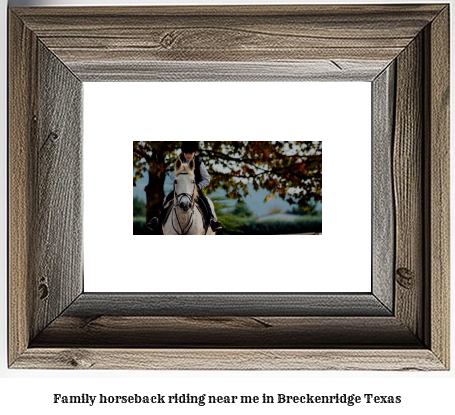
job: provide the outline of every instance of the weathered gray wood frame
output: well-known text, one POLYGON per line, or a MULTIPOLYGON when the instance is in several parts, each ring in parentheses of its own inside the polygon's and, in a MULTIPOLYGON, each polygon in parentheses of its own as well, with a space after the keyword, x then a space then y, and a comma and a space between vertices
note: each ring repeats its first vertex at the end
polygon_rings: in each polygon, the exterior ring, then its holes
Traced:
POLYGON ((9 11, 9 364, 11 368, 210 369, 300 369, 445 370, 449 368, 449 5, 415 5, 184 7, 16 8, 9 11), (372 292, 363 294, 184 294, 96 294, 83 291, 82 228, 82 82, 99 80, 224 81, 350 80, 371 82, 373 99, 372 292))

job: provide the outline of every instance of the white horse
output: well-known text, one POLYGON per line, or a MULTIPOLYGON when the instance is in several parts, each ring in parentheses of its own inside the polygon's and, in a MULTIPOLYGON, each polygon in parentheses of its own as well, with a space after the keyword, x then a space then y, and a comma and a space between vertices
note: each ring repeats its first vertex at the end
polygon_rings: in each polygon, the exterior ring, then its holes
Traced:
MULTIPOLYGON (((203 218, 195 202, 198 194, 198 190, 196 185, 194 172, 195 164, 193 159, 188 164, 182 163, 181 159, 177 159, 174 176, 174 198, 170 213, 165 221, 163 225, 163 235, 215 235, 215 233, 211 228, 209 224, 207 234, 205 231, 203 218)), ((213 212, 215 213, 213 204, 211 200, 207 199, 213 212)))

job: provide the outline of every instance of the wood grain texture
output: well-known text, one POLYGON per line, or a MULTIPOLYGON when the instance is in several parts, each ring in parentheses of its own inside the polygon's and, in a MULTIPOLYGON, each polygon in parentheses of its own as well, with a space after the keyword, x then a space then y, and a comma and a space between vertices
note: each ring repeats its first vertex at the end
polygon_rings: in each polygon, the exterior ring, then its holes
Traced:
POLYGON ((421 33, 402 53, 397 59, 397 77, 396 100, 395 131, 393 153, 393 166, 396 232, 395 279, 395 314, 418 338, 422 339, 424 331, 423 322, 423 287, 424 281, 423 258, 423 154, 423 86, 422 63, 423 37, 421 33))
POLYGON ((62 63, 59 59, 42 44, 38 42, 39 82, 39 108, 37 146, 37 161, 36 196, 33 228, 36 236, 33 249, 35 261, 33 275, 34 283, 38 288, 39 299, 36 304, 34 324, 32 330, 32 338, 36 335, 63 311, 82 291, 82 140, 82 84, 62 63))
POLYGON ((427 76, 429 98, 428 104, 426 136, 431 138, 425 141, 425 154, 430 154, 425 159, 430 182, 426 202, 427 224, 429 228, 427 243, 428 269, 430 278, 427 284, 429 288, 427 306, 430 322, 430 336, 429 343, 436 356, 449 368, 450 364, 450 323, 449 319, 450 311, 450 161, 450 93, 449 14, 449 9, 447 6, 431 24, 431 30, 427 52, 430 56, 427 76))
POLYGON ((444 370, 444 367, 430 350, 344 350, 340 349, 282 350, 271 349, 255 350, 242 350, 236 349, 228 350, 160 349, 136 350, 132 349, 74 348, 29 348, 12 367, 20 369, 40 368, 45 367, 51 369, 92 369, 129 370, 133 369, 144 370, 362 370, 427 371, 444 370))
POLYGON ((393 317, 274 317, 260 316, 238 317, 225 316, 219 317, 196 317, 112 316, 101 314, 84 317, 61 316, 38 335, 29 347, 84 347, 143 348, 147 349, 160 348, 191 348, 196 349, 219 348, 254 349, 273 348, 295 349, 316 348, 409 348, 422 348, 421 344, 409 330, 393 317))
POLYGON ((92 70, 93 62, 113 63, 113 68, 123 62, 170 62, 174 61, 195 62, 290 62, 309 60, 319 60, 319 67, 330 66, 331 61, 355 61, 376 60, 383 68, 398 55, 401 51, 437 13, 441 7, 437 5, 405 6, 340 6, 336 7, 302 5, 298 6, 182 7, 90 8, 90 13, 84 13, 76 8, 66 8, 14 9, 32 30, 36 31, 42 42, 57 55, 83 80, 93 79, 83 77, 92 70))
POLYGON ((372 84, 372 292, 389 310, 393 310, 394 302, 394 293, 395 237, 394 233, 395 225, 395 218, 393 192, 392 163, 392 154, 391 150, 393 141, 394 131, 395 97, 395 63, 391 63, 375 80, 372 84))
POLYGON ((64 316, 91 317, 99 315, 120 316, 190 316, 199 317, 238 316, 245 317, 253 315, 270 316, 392 316, 391 312, 373 294, 263 294, 255 293, 245 294, 175 293, 171 294, 161 293, 148 294, 84 293, 75 300, 65 312, 64 316))
MULTIPOLYGON (((358 6, 305 6, 66 8, 13 9, 10 19, 10 310, 9 365, 15 368, 177 369, 334 369, 444 370, 448 368, 448 144, 448 10, 446 5, 362 5, 358 6), (392 152, 393 198, 395 205, 395 296, 393 302, 386 267, 379 260, 373 268, 373 295, 346 296, 356 304, 342 304, 343 295, 307 296, 303 305, 299 296, 266 302, 230 297, 233 302, 217 303, 217 297, 153 296, 140 296, 79 294, 82 288, 80 197, 81 181, 80 80, 222 81, 227 80, 268 81, 310 79, 373 80, 374 110, 383 112, 388 125, 380 125, 378 113, 374 128, 385 142, 390 139, 390 126, 395 126, 392 152), (397 57, 395 83, 389 64, 397 57), (395 98, 393 124, 390 120, 392 108, 391 96, 395 98), (261 313, 267 304, 269 315, 261 313)), ((380 151, 378 166, 386 181, 374 184, 385 192, 390 188, 387 151, 380 151)), ((376 225, 377 240, 390 240, 392 233, 376 225)), ((381 203, 391 204, 389 195, 373 208, 382 212, 381 203)), ((382 223, 390 223, 390 210, 386 210, 382 223)))
POLYGON ((9 110, 8 139, 8 219, 9 241, 8 264, 9 274, 8 287, 9 295, 8 299, 9 309, 8 317, 9 325, 9 353, 8 360, 10 364, 22 353, 26 350, 29 341, 30 329, 33 319, 33 305, 36 298, 36 287, 31 284, 29 277, 32 267, 31 248, 34 242, 31 231, 31 215, 33 211, 34 188, 31 184, 35 183, 36 171, 33 162, 36 158, 34 151, 33 141, 36 137, 36 116, 37 112, 36 95, 37 72, 36 63, 36 37, 34 33, 26 28, 21 20, 13 14, 9 13, 9 72, 8 97, 10 105, 9 110))
POLYGON ((388 61, 364 61, 360 62, 344 60, 306 60, 295 62, 195 62, 162 62, 158 61, 148 62, 137 61, 131 62, 104 61, 100 62, 76 62, 70 65, 72 69, 84 82, 111 82, 128 80, 138 82, 272 82, 321 81, 348 81, 365 82, 372 81, 383 68, 387 65, 388 61))
POLYGON ((409 330, 393 317, 373 295, 307 295, 306 301, 303 295, 201 295, 99 294, 81 295, 61 316, 35 338, 30 347, 59 347, 72 345, 76 347, 107 347, 144 348, 171 347, 216 348, 278 348, 335 347, 399 347, 418 348, 422 345, 409 330), (307 317, 292 317, 300 314, 307 317))

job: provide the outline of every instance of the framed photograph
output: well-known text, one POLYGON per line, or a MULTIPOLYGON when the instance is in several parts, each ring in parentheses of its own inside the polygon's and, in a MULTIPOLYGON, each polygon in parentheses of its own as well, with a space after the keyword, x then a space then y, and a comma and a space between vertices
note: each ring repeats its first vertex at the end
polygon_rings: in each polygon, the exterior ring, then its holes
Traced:
MULTIPOLYGON (((253 235, 317 235, 322 233, 322 141, 233 140, 168 141, 133 141, 133 233, 139 235, 253 235), (158 156, 163 162, 156 163, 158 156)), ((205 85, 206 89, 225 90, 222 96, 229 106, 237 101, 236 97, 242 94, 249 84, 227 82, 223 83, 191 83, 189 89, 195 93, 205 85), (229 89, 237 89, 233 96, 229 96, 229 89)), ((266 108, 260 108, 259 113, 264 115, 249 123, 257 130, 269 108, 270 114, 275 114, 275 107, 268 101, 269 91, 264 94, 259 93, 268 85, 250 83, 254 86, 253 101, 262 100, 266 108)), ((189 131, 196 131, 199 137, 204 129, 197 120, 197 126, 186 126, 179 136, 194 135, 189 131)), ((272 131, 271 137, 287 136, 280 122, 264 122, 266 129, 273 123, 279 131, 272 131)), ((231 137, 264 136, 261 132, 238 131, 235 125, 231 137)), ((301 125, 297 134, 304 136, 303 118, 307 117, 296 111, 295 121, 301 125)), ((252 110, 250 102, 239 111, 248 117, 259 105, 252 110)), ((274 83, 274 90, 294 88, 294 84, 274 83)), ((215 99, 207 99, 208 105, 214 105, 215 99)), ((193 101, 193 94, 185 93, 189 100, 193 101)), ((157 85, 151 83, 149 88, 154 91, 157 85)), ((343 147, 344 140, 337 139, 338 144, 343 147)), ((289 101, 295 105, 295 94, 289 101)), ((185 88, 177 84, 183 95, 185 88)), ((245 100, 251 99, 247 91, 245 100)), ((201 111, 198 104, 194 112, 201 111)), ((210 116, 206 124, 213 123, 210 116)), ((358 115, 352 110, 351 117, 358 115)), ((208 134, 213 134, 212 125, 208 134)), ((239 129, 247 130, 242 124, 239 129)), ((220 109, 217 101, 216 112, 220 109)), ((150 128, 145 128, 145 136, 150 128)))
MULTIPOLYGON (((9 138, 8 147, 9 203, 9 303, 9 368, 87 369, 334 370, 448 370, 450 366, 449 345, 449 98, 449 4, 347 5, 11 8, 9 12, 9 138), (367 143, 366 165, 351 159, 350 166, 358 166, 349 175, 343 156, 329 165, 340 172, 338 185, 325 188, 327 213, 332 188, 345 187, 348 201, 363 193, 368 198, 368 237, 358 237, 358 248, 332 238, 336 234, 325 215, 323 235, 267 235, 268 249, 240 268, 234 257, 224 258, 219 268, 230 267, 239 280, 233 286, 205 290, 176 284, 178 288, 152 287, 145 292, 88 290, 85 279, 89 273, 130 282, 134 273, 119 266, 109 271, 100 246, 87 241, 86 184, 90 181, 83 164, 95 153, 83 144, 88 138, 82 121, 101 107, 86 107, 83 97, 86 83, 129 83, 186 84, 259 83, 279 85, 329 82, 368 83, 371 94, 370 135, 361 143, 367 143), (330 263, 332 268, 312 271, 326 288, 299 290, 286 282, 304 277, 304 264, 311 259, 305 243, 319 243, 320 259, 314 263, 330 263), (272 278, 282 283, 261 288, 262 282, 253 265, 267 262, 276 267, 287 246, 294 250, 286 269, 278 267, 272 278), (352 274, 360 274, 369 281, 369 290, 344 291, 331 283, 329 277, 340 280, 352 274), (342 261, 337 248, 350 252, 342 261)), ((163 271, 150 267, 149 280, 173 280, 187 265, 177 254, 163 271)), ((221 112, 226 128, 238 121, 228 109, 221 112)), ((164 113, 183 116, 186 112, 170 102, 164 113)), ((131 236, 138 240, 168 241, 164 235, 131 236)), ((173 248, 162 245, 163 253, 144 259, 151 264, 173 248)), ((337 146, 336 139, 324 143, 324 157, 337 146)), ((199 240, 228 244, 233 236, 199 240)), ((104 123, 107 130, 116 117, 113 112, 104 123)), ((192 239, 169 238, 169 243, 188 242, 192 239)), ((125 259, 108 250, 119 265, 125 259)), ((355 142, 344 139, 348 151, 355 142)), ((121 225, 102 219, 113 228, 121 225)), ((128 230, 131 235, 129 198, 128 230)), ((104 157, 98 168, 106 170, 104 157)), ((200 149, 213 151, 208 144, 200 149)), ((286 133, 282 140, 294 139, 286 133)), ((180 141, 173 136, 164 139, 180 141)))

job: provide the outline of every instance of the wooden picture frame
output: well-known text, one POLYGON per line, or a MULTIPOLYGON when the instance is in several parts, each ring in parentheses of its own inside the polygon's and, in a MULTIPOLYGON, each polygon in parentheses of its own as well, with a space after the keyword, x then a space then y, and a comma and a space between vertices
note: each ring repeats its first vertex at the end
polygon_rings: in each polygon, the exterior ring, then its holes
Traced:
POLYGON ((420 4, 416 5, 342 5, 257 6, 13 8, 9 12, 9 368, 92 369, 148 369, 449 370, 449 4, 420 4), (361 294, 190 294, 120 294, 84 293, 83 285, 82 184, 82 81, 109 81, 128 80, 195 81, 342 80, 371 82, 373 103, 372 292, 361 294))

